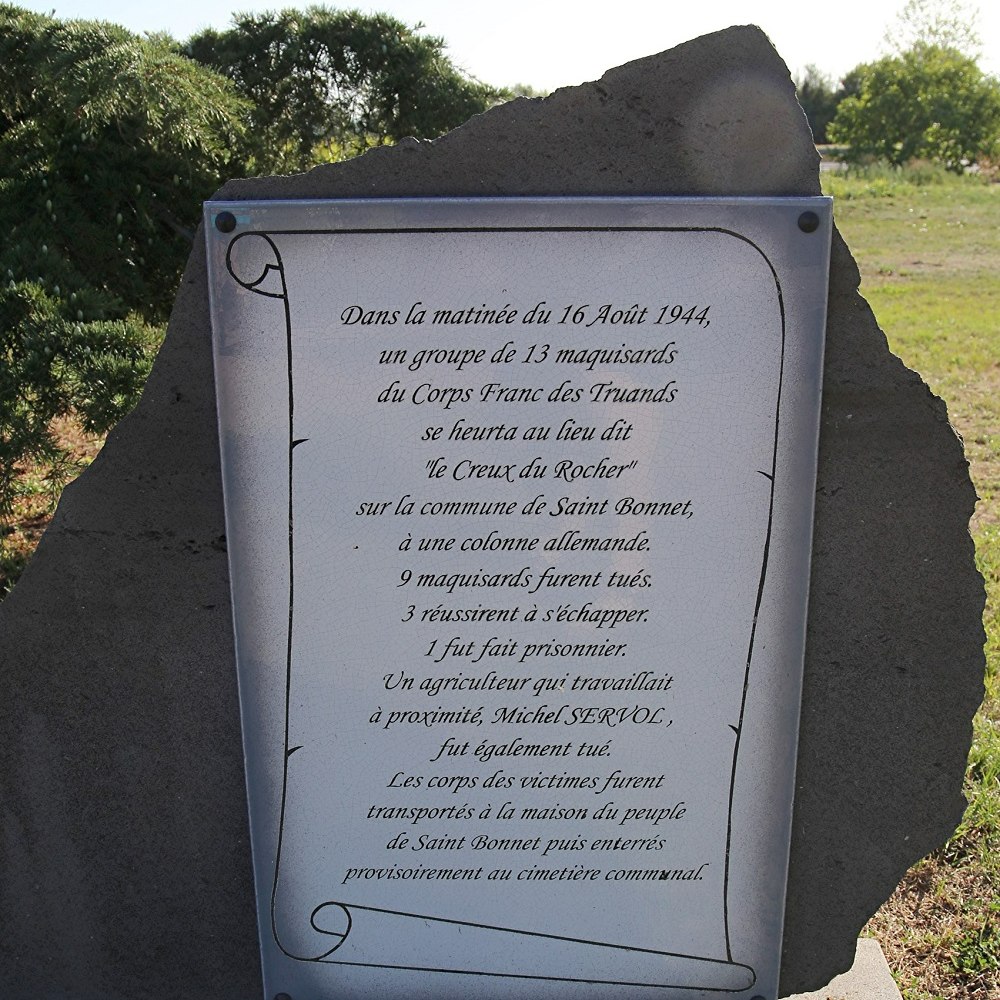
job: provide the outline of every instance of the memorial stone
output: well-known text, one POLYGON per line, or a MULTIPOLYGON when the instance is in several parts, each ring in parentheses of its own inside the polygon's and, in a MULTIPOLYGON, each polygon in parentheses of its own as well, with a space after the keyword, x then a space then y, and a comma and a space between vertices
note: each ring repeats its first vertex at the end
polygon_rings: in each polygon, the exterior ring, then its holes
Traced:
MULTIPOLYGON (((247 822, 212 365, 205 253, 195 244, 166 339, 140 406, 112 435, 92 469, 68 489, 32 564, 0 611, 0 660, 6 682, 3 715, 0 995, 18 1000, 52 996, 121 1000, 211 997, 241 1000, 262 995, 247 822)), ((962 813, 961 785, 973 713, 982 693, 982 592, 967 526, 975 499, 962 451, 940 400, 890 352, 858 290, 858 272, 837 232, 833 234, 803 698, 780 983, 780 994, 816 989, 852 964, 858 930, 914 861, 946 840, 962 813)), ((732 28, 608 72, 600 81, 499 107, 432 143, 408 142, 297 177, 230 182, 216 195, 219 202, 348 198, 719 195, 818 196, 818 159, 786 70, 758 28, 732 28)), ((382 973, 386 995, 441 995, 434 973, 382 973)), ((522 983, 510 996, 537 995, 522 983)))

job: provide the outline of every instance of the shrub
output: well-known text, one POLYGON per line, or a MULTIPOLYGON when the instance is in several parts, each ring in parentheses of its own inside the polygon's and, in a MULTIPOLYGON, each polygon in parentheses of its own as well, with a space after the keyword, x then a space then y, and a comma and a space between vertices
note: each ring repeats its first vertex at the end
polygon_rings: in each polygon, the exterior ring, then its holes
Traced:
POLYGON ((849 143, 848 158, 857 163, 874 157, 898 166, 920 158, 939 162, 958 173, 980 159, 995 156, 1000 144, 1000 82, 982 73, 974 59, 948 47, 918 42, 910 50, 858 68, 861 92, 842 101, 827 131, 833 142, 849 143))

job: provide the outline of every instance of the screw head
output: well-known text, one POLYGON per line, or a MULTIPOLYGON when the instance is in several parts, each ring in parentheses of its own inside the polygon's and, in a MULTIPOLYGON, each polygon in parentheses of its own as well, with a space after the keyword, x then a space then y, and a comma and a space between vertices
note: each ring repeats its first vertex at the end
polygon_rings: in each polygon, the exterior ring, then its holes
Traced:
MULTIPOLYGON (((218 230, 223 233, 230 233, 236 228, 237 222, 236 218, 233 213, 226 211, 222 211, 215 216, 215 225, 218 230)), ((274 1000, 292 1000, 286 995, 279 995, 274 1000)))
POLYGON ((814 211, 806 211, 801 214, 798 219, 798 226, 803 233, 811 233, 816 231, 821 223, 819 217, 814 211))

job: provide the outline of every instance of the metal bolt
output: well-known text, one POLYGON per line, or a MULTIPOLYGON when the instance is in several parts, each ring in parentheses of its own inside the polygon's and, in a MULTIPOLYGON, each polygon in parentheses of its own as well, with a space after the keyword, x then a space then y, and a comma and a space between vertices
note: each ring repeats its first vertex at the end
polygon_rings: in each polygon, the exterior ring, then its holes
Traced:
POLYGON ((218 230, 223 233, 230 233, 236 228, 237 222, 236 218, 233 213, 226 211, 222 211, 215 216, 215 225, 218 230))
MULTIPOLYGON (((810 233, 814 232, 818 229, 820 222, 819 216, 815 212, 807 211, 801 214, 798 219, 798 226, 803 233, 810 233)), ((763 998, 754 998, 754 1000, 763 1000, 763 998)))

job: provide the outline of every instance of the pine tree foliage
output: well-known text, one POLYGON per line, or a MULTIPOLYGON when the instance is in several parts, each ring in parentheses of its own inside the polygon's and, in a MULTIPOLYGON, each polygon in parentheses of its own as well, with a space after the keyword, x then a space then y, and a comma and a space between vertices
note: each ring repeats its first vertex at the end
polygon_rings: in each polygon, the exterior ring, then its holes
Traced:
POLYGON ((248 109, 228 80, 184 58, 167 39, 142 39, 112 24, 60 20, 0 4, 0 229, 5 235, 0 247, 0 515, 13 504, 17 462, 50 461, 55 475, 61 456, 49 430, 52 417, 74 411, 89 431, 104 432, 135 403, 148 370, 151 342, 168 312, 203 200, 242 153, 248 109))
POLYGON ((446 56, 444 40, 420 32, 387 15, 337 10, 315 5, 303 11, 292 9, 234 16, 232 28, 224 31, 207 30, 185 42, 184 51, 192 58, 225 74, 254 106, 252 137, 255 169, 259 172, 305 170, 317 161, 343 159, 373 146, 397 141, 403 137, 434 138, 494 104, 507 94, 464 75, 446 56))

